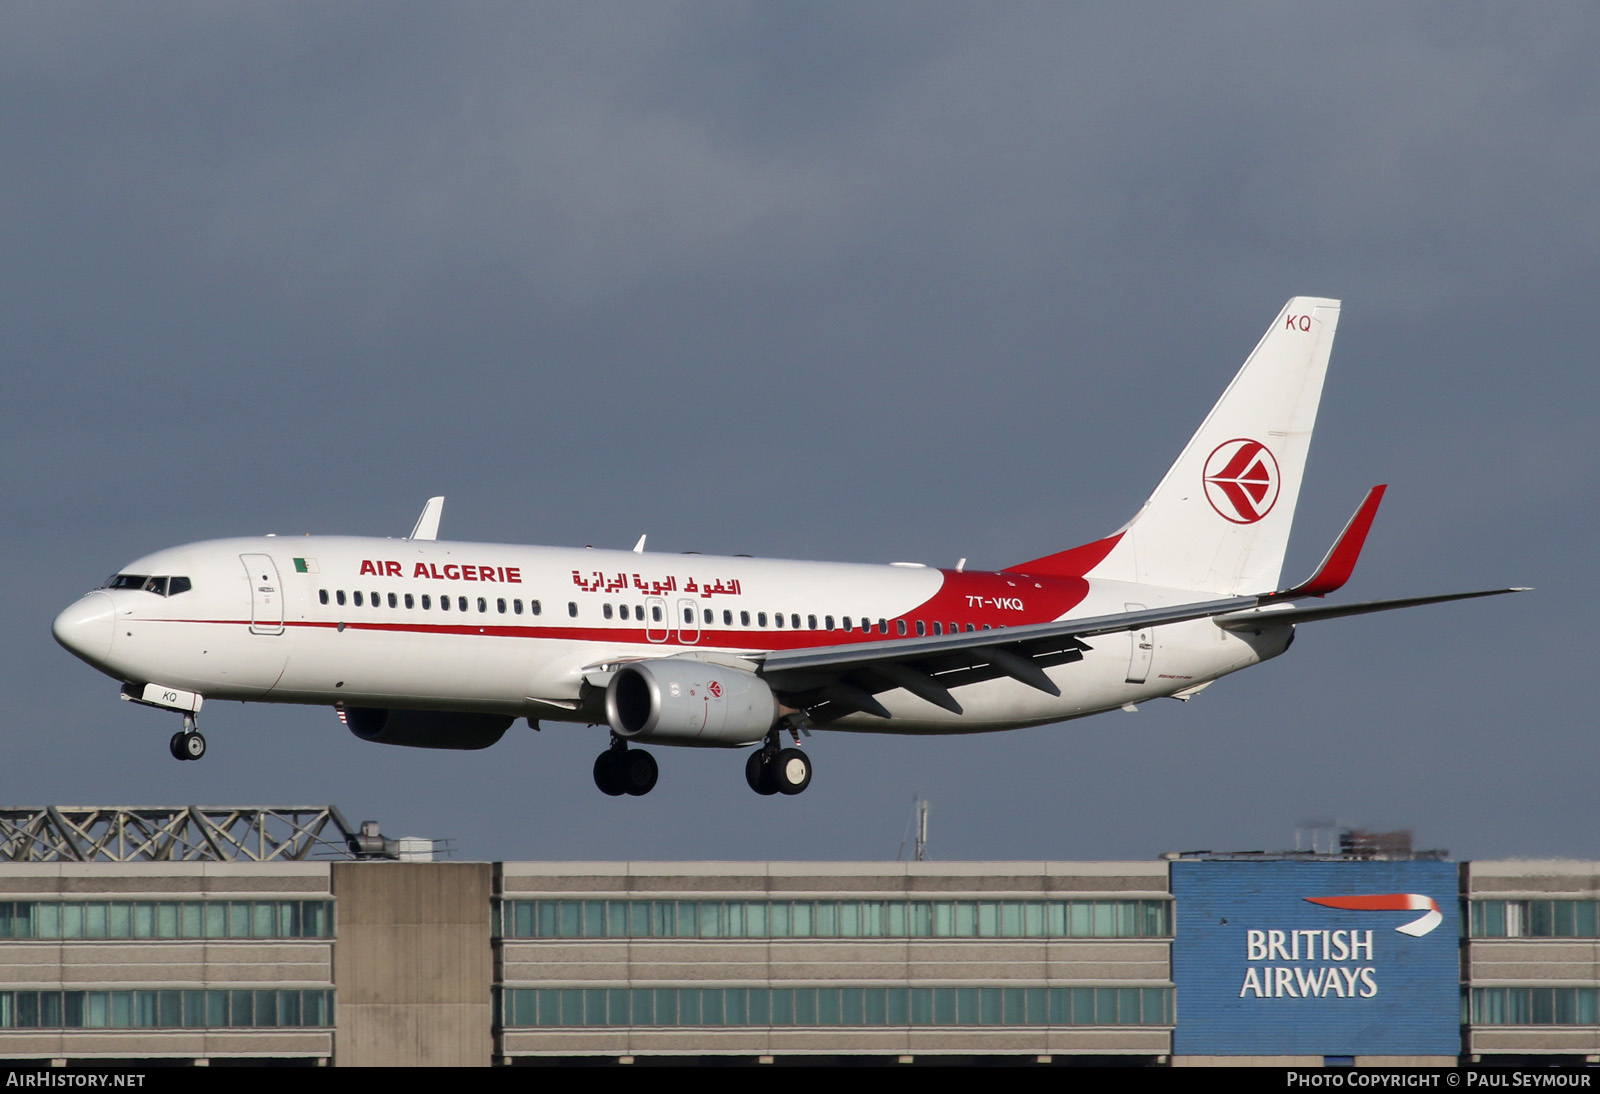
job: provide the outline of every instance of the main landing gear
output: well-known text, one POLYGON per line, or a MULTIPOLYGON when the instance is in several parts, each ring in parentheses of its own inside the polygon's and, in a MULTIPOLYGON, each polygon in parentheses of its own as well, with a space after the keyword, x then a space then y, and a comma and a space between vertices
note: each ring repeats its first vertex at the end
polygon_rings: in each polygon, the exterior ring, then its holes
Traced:
POLYGON ((610 747, 599 755, 594 764, 593 775, 596 786, 608 796, 644 796, 655 786, 658 776, 658 766, 652 754, 639 749, 630 749, 624 740, 614 735, 610 747))
POLYGON ((184 713, 184 729, 174 734, 169 743, 170 754, 176 759, 182 761, 200 760, 205 754, 207 746, 204 736, 197 731, 195 716, 191 713, 184 713))
POLYGON ((745 770, 747 784, 757 793, 765 796, 780 793, 793 796, 802 792, 810 785, 812 777, 812 765, 807 754, 797 747, 781 748, 778 728, 774 727, 769 733, 762 747, 748 757, 745 770))

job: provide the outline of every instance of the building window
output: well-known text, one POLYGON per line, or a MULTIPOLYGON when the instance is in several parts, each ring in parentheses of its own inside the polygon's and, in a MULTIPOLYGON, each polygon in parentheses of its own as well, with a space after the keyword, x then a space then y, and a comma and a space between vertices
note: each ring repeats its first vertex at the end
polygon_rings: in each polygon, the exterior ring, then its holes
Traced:
POLYGON ((574 987, 502 989, 498 1022, 503 1027, 713 1026, 722 1027, 1048 1026, 1172 1026, 1174 989, 1161 987, 941 987, 919 988, 870 986, 784 987, 644 987, 600 989, 574 987))
POLYGON ((295 1028, 331 1028, 333 1024, 333 991, 326 989, 244 989, 222 990, 144 989, 119 991, 0 991, 0 1029, 295 1028))
POLYGON ((1597 989, 1592 987, 1499 987, 1472 989, 1471 1006, 1471 1020, 1474 1025, 1566 1025, 1591 1026, 1600 1025, 1600 1010, 1597 1006, 1597 989))
POLYGON ((1526 900, 1472 900, 1470 911, 1470 934, 1476 938, 1600 938, 1600 902, 1589 900, 1530 899, 1526 900))
POLYGON ((497 910, 496 931, 506 938, 760 938, 791 939, 826 938, 1167 938, 1172 931, 1169 900, 844 900, 750 901, 728 900, 570 900, 528 899, 502 901, 497 910))
POLYGON ((289 900, 281 901, 42 901, 0 902, 0 939, 288 939, 333 937, 333 903, 325 900, 289 900))

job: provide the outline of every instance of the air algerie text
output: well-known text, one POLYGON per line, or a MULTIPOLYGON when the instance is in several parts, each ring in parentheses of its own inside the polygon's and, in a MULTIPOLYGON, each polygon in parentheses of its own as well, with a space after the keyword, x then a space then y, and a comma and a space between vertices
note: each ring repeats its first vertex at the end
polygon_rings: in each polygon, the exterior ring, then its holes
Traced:
MULTIPOLYGON (((411 576, 415 578, 510 583, 522 583, 520 567, 501 566, 448 564, 442 566, 432 563, 416 562, 411 576)), ((382 577, 404 577, 403 568, 401 562, 389 560, 362 560, 359 574, 382 577)))
POLYGON ((1247 930, 1246 935, 1247 962, 1338 962, 1314 966, 1269 964, 1248 967, 1238 996, 1264 998, 1314 998, 1319 997, 1370 998, 1379 993, 1373 965, 1353 963, 1373 961, 1373 931, 1300 929, 1292 930, 1247 930))

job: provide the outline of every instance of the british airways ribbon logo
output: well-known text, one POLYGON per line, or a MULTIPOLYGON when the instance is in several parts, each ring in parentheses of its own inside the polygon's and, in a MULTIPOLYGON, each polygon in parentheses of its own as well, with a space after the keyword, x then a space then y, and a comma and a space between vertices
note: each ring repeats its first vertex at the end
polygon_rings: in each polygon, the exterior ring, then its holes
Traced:
POLYGON ((1413 937, 1422 937, 1434 930, 1442 921, 1442 913, 1435 899, 1422 894, 1408 893, 1391 893, 1389 894, 1353 895, 1303 898, 1308 902, 1322 906, 1356 911, 1425 910, 1426 914, 1410 922, 1397 926, 1395 930, 1413 937))

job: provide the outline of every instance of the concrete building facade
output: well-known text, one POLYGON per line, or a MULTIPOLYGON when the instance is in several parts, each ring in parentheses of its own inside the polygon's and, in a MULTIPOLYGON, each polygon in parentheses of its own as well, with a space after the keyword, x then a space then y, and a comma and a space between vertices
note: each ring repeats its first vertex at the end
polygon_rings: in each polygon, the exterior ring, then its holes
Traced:
MULTIPOLYGON (((1263 1021, 1234 1046, 1226 1022, 1190 1056, 1175 1048, 1209 997, 1245 998, 1236 981, 1277 985, 1263 1007, 1361 1006, 1360 969, 1332 981, 1325 930, 1320 962, 1269 980, 1246 946, 1265 951, 1276 911, 1259 924, 1196 902, 1188 924, 1166 861, 1102 863, 0 863, 0 1060, 47 1062, 167 1060, 215 1065, 275 1061, 316 1065, 618 1063, 711 1056, 749 1064, 832 1061, 933 1062, 980 1058, 1031 1064, 1377 1063, 1359 1044, 1262 1039, 1263 1021), (1225 932, 1218 951, 1175 979, 1173 949, 1196 929, 1225 932), (1300 999, 1294 983, 1355 984, 1348 997, 1300 999)), ((1597 1061, 1600 1047, 1600 863, 1482 862, 1407 876, 1402 868, 1378 886, 1411 898, 1445 877, 1439 942, 1460 961, 1410 966, 1384 956, 1387 936, 1418 914, 1341 909, 1363 874, 1328 863, 1313 886, 1290 884, 1291 905, 1333 903, 1365 932, 1345 931, 1376 993, 1403 989, 1461 1006, 1459 1056, 1432 1031, 1423 1049, 1386 1045, 1382 1062, 1597 1061)), ((1256 897, 1249 872, 1207 900, 1256 897)), ((1307 958, 1320 920, 1293 921, 1307 958)))

